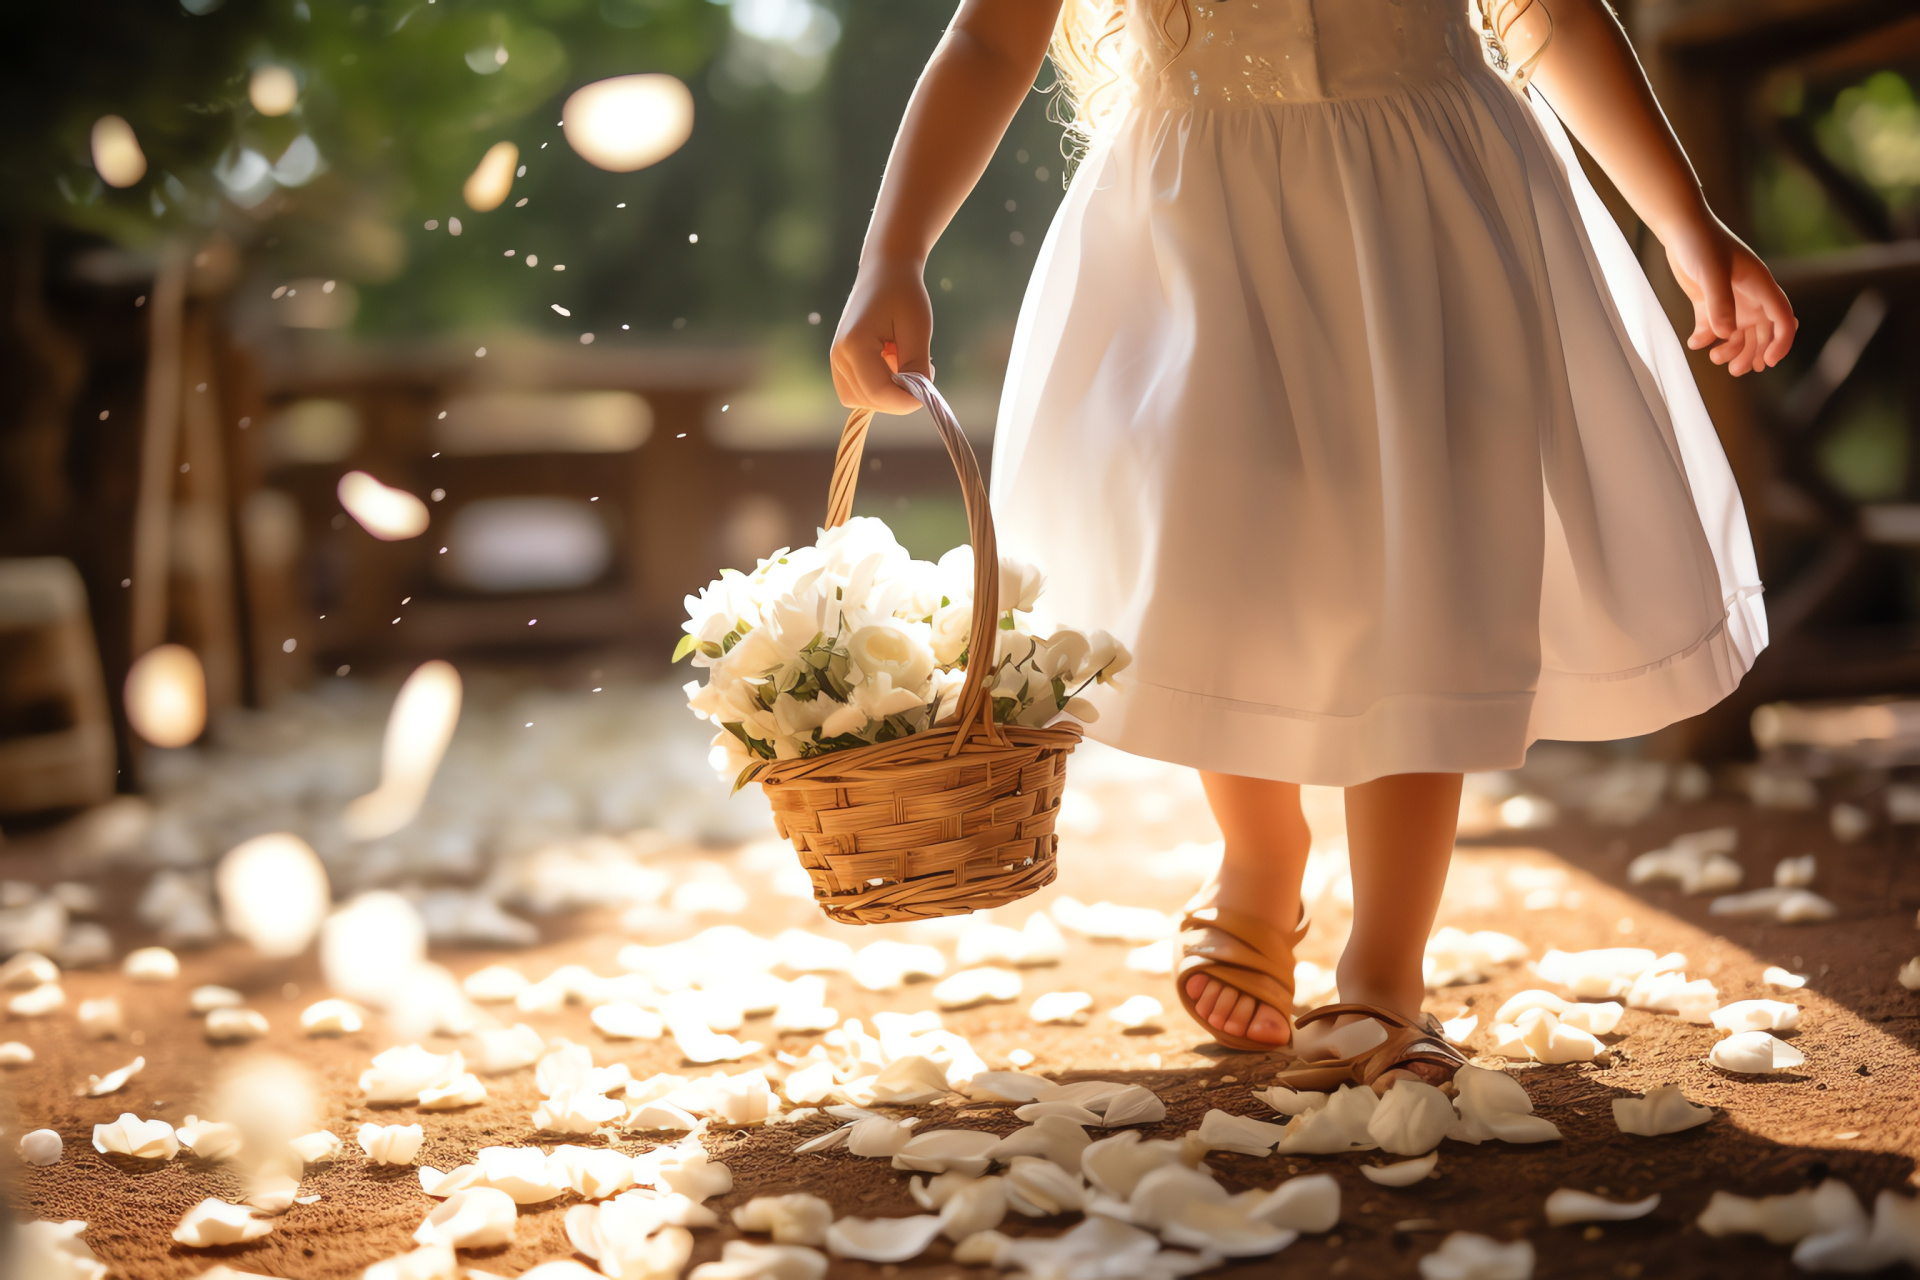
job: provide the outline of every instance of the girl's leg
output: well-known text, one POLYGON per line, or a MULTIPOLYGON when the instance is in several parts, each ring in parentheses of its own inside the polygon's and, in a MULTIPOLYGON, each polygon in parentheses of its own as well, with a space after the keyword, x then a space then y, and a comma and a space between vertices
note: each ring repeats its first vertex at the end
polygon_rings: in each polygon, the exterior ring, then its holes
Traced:
MULTIPOLYGON (((1301 882, 1311 838, 1300 807, 1299 785, 1202 771, 1201 777, 1212 809, 1225 838, 1225 849, 1218 877, 1219 901, 1255 913, 1282 931, 1291 930, 1299 919, 1301 882)), ((1281 1012, 1201 972, 1187 979, 1187 992, 1208 1024, 1229 1033, 1279 1045, 1288 1042, 1292 1029, 1281 1012)))
MULTIPOLYGON (((1336 972, 1341 1001, 1376 1004, 1409 1018, 1418 1018, 1424 997, 1423 956, 1441 898, 1456 830, 1462 781, 1460 774, 1405 774, 1382 777, 1345 790, 1349 849, 1354 896, 1353 928, 1336 972)), ((1335 1028, 1318 1022, 1302 1029, 1302 1051, 1312 1054, 1313 1043, 1335 1028)), ((1334 1023, 1344 1025, 1354 1018, 1339 1018, 1334 1023)))

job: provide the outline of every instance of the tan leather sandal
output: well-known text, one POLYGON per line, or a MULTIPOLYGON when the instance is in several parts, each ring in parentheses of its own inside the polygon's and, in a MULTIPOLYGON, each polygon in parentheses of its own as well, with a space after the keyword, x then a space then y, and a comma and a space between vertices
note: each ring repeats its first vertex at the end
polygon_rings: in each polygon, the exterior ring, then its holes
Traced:
POLYGON ((1326 1092, 1344 1085, 1373 1087, 1388 1072, 1417 1064, 1433 1065, 1447 1071, 1448 1078, 1469 1060, 1445 1039, 1438 1019, 1424 1012, 1416 1022, 1379 1006, 1360 1003, 1339 1003, 1317 1007, 1295 1021, 1296 1027, 1349 1014, 1363 1015, 1384 1025, 1386 1037, 1363 1051, 1342 1058, 1300 1061, 1276 1075, 1274 1083, 1290 1089, 1326 1092))
POLYGON ((1202 1017, 1187 990, 1188 981, 1199 972, 1275 1008, 1291 1021, 1294 1011, 1294 949, 1306 934, 1309 923, 1304 914, 1294 932, 1284 933, 1254 915, 1227 907, 1194 904, 1213 897, 1218 888, 1210 885, 1192 900, 1182 914, 1180 940, 1181 952, 1174 976, 1176 996, 1189 1015, 1218 1042, 1231 1048, 1254 1052, 1277 1052, 1288 1048, 1283 1044, 1258 1041, 1213 1027, 1202 1017))

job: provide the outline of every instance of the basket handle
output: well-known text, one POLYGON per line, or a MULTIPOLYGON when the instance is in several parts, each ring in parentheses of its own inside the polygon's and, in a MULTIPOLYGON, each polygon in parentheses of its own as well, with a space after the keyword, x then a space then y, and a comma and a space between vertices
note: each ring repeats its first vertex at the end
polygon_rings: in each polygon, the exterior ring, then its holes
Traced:
MULTIPOLYGON (((968 666, 960 694, 955 735, 949 754, 957 754, 977 720, 989 738, 998 742, 1002 737, 992 720, 988 679, 996 664, 999 607, 998 594, 999 577, 997 543, 987 492, 976 456, 948 403, 928 378, 915 372, 894 373, 892 380, 916 397, 927 409, 954 466, 962 490, 975 562, 968 666), (985 662, 977 660, 981 637, 988 637, 985 662)), ((839 527, 849 518, 860 472, 864 446, 874 412, 870 407, 851 410, 837 449, 824 528, 839 527)))

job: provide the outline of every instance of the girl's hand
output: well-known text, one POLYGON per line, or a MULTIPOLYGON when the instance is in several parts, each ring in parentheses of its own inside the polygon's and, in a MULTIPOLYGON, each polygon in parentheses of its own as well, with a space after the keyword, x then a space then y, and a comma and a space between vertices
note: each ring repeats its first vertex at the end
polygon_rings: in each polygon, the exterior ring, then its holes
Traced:
POLYGON ((929 358, 932 312, 921 263, 871 258, 863 262, 833 340, 830 371, 842 405, 896 414, 909 414, 920 408, 920 402, 890 379, 893 371, 917 372, 931 378, 934 372, 929 358))
POLYGON ((1709 215, 1699 226, 1672 237, 1667 246, 1668 260, 1676 279, 1695 306, 1695 327, 1686 344, 1693 350, 1710 347, 1709 358, 1735 376, 1777 365, 1791 347, 1798 325, 1789 302, 1759 257, 1717 219, 1709 215))

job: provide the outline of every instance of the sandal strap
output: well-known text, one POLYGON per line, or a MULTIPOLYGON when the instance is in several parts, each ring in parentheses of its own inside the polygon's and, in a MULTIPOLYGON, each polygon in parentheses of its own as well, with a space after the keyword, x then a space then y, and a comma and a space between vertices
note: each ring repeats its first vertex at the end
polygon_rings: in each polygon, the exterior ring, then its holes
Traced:
POLYGON ((1392 1011, 1380 1006, 1357 1002, 1344 1002, 1318 1006, 1298 1019, 1296 1025, 1303 1025, 1326 1018, 1355 1014, 1368 1017, 1394 1028, 1417 1028, 1417 1024, 1392 1011))

